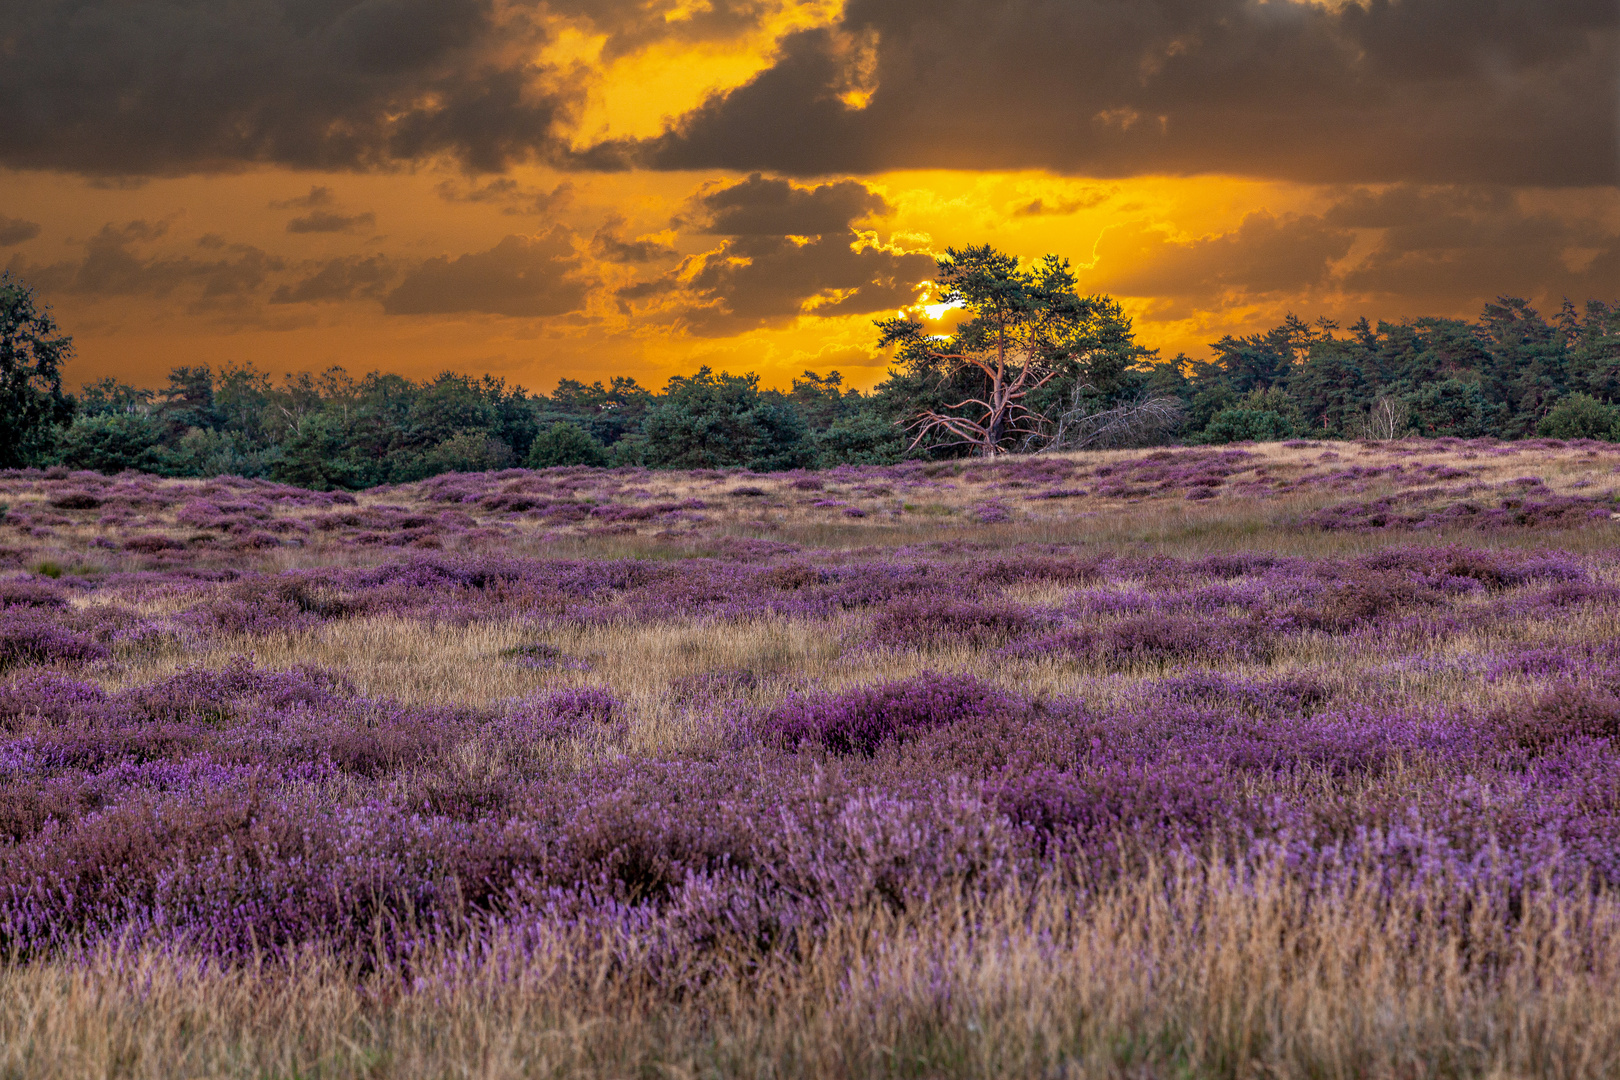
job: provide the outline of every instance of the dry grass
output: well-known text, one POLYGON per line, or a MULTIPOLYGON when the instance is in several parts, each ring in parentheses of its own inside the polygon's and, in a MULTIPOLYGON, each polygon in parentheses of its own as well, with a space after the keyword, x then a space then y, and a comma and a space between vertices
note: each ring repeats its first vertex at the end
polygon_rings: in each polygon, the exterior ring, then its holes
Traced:
MULTIPOLYGON (((672 527, 650 523, 604 528, 592 522, 560 527, 460 505, 481 526, 498 525, 507 532, 497 549, 519 556, 663 559, 716 554, 735 538, 764 538, 828 551, 950 542, 1097 544, 1186 555, 1242 547, 1317 557, 1357 553, 1407 541, 1402 534, 1325 532, 1292 527, 1310 513, 1342 501, 1413 500, 1425 486, 1380 475, 1339 488, 1311 482, 1347 468, 1432 465, 1468 471, 1469 477, 1439 486, 1471 485, 1488 494, 1522 476, 1539 476, 1551 493, 1598 495, 1620 487, 1620 448, 1571 450, 1500 444, 1500 452, 1406 440, 1382 443, 1250 444, 1242 448, 1251 455, 1214 499, 1189 503, 1178 489, 1128 499, 1099 497, 1030 502, 1022 498, 1043 486, 999 477, 996 463, 978 460, 938 463, 921 482, 835 482, 818 491, 799 491, 782 475, 696 476, 681 472, 602 473, 584 490, 596 498, 655 501, 704 500, 703 520, 672 527), (1007 524, 983 526, 969 512, 989 499, 1000 499, 1014 516, 1007 524), (812 505, 827 498, 861 508, 869 516, 856 520, 812 505), (1267 491, 1253 485, 1298 482, 1291 491, 1267 491), (763 493, 746 499, 733 496, 740 487, 763 493)), ((42 549, 42 557, 83 576, 133 568, 143 560, 89 546, 103 531, 95 525, 96 512, 68 512, 42 549)), ((273 548, 248 555, 249 564, 273 571, 298 567, 371 565, 398 557, 396 549, 345 546, 317 532, 305 546, 273 548)), ((1485 546, 1517 546, 1546 543, 1548 529, 1486 532, 1433 530, 1426 538, 1485 546)), ((415 484, 358 493, 359 506, 398 506, 435 515, 445 507, 424 500, 415 484)), ((1579 553, 1608 549, 1620 535, 1618 523, 1557 530, 1559 546, 1579 553)), ((1052 455, 1089 469, 1139 460, 1155 451, 1123 450, 1052 455)), ((140 530, 186 538, 196 532, 173 521, 173 510, 142 516, 140 530)), ((18 511, 47 511, 42 493, 17 480, 5 498, 18 511)), ((241 553, 199 551, 186 555, 193 565, 243 566, 241 553)), ((490 550, 490 541, 450 536, 445 549, 490 550)), ((196 486, 195 481, 171 481, 177 491, 196 486)), ((280 510, 276 516, 307 516, 307 512, 280 510)))
POLYGON ((1150 875, 1080 902, 1071 888, 1001 896, 969 910, 949 905, 903 916, 877 914, 840 923, 807 954, 720 973, 683 1001, 657 995, 624 968, 613 940, 553 940, 514 956, 509 943, 492 942, 488 963, 430 963, 417 980, 359 978, 315 958, 284 968, 214 970, 159 955, 105 953, 87 963, 41 963, 0 969, 0 1076, 31 1077, 654 1077, 1224 1077, 1391 1078, 1481 1076, 1609 1077, 1620 1074, 1620 959, 1613 947, 1620 908, 1607 899, 1566 907, 1533 906, 1515 923, 1482 899, 1461 923, 1442 927, 1408 906, 1355 892, 1310 897, 1276 873, 1243 883, 1182 872, 1150 875))

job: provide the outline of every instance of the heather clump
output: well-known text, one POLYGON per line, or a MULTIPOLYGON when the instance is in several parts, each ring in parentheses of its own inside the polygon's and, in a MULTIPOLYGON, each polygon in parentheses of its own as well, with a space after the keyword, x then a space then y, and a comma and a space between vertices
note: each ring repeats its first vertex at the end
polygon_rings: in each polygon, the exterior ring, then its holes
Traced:
POLYGON ((907 599, 890 604, 874 619, 869 640, 878 647, 923 649, 945 646, 958 646, 978 649, 998 647, 1029 634, 1051 621, 1032 611, 1006 602, 980 602, 940 599, 907 599))
POLYGON ((61 589, 39 582, 23 580, 0 581, 0 608, 61 608, 67 605, 67 595, 61 589))
POLYGON ((499 727, 502 737, 508 739, 552 740, 574 738, 621 730, 628 717, 626 705, 606 689, 599 687, 583 687, 575 689, 556 690, 513 703, 499 727))
POLYGON ((1508 703, 1497 710, 1494 719, 1512 742, 1521 748, 1535 752, 1543 751, 1572 739, 1593 739, 1620 740, 1620 695, 1612 688, 1574 685, 1565 683, 1508 703))
POLYGON ((872 754, 885 743, 898 742, 941 726, 981 721, 1025 707, 1017 697, 969 675, 924 675, 910 679, 831 694, 794 694, 763 717, 758 726, 761 736, 786 748, 818 747, 832 754, 872 754))
POLYGON ((1308 715, 1321 707, 1333 697, 1333 690, 1318 679, 1310 676, 1298 676, 1276 679, 1241 677, 1208 671, 1146 681, 1141 688, 1148 702, 1165 701, 1212 707, 1232 707, 1261 716, 1291 716, 1308 715))
POLYGON ((33 664, 79 664, 108 657, 109 650, 90 635, 71 628, 33 608, 13 608, 0 611, 0 671, 33 664))
POLYGON ((1263 621, 1245 618, 1172 615, 1132 615, 1107 624, 1071 626, 1008 646, 1006 655, 1026 659, 1045 659, 1093 664, 1112 671, 1147 665, 1161 667, 1169 664, 1250 663, 1267 661, 1276 646, 1276 632, 1263 621))

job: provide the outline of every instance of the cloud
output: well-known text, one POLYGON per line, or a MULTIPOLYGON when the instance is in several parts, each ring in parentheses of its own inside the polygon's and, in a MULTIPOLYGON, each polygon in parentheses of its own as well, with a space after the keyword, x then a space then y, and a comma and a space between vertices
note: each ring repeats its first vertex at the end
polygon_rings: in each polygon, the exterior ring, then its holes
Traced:
POLYGON ((1018 204, 1011 208, 1010 217, 1066 216, 1101 205, 1117 194, 1117 187, 1092 187, 1079 194, 1048 196, 1042 196, 1018 204))
POLYGON ((624 220, 615 218, 597 231, 593 237, 591 245, 591 254, 609 262, 628 264, 643 264, 676 257, 678 253, 673 247, 653 239, 626 240, 618 234, 624 220))
POLYGON ((883 197, 856 180, 845 180, 806 188, 778 178, 766 179, 757 171, 741 182, 719 187, 699 196, 698 203, 711 215, 705 232, 738 236, 815 236, 847 232, 853 222, 891 210, 883 197))
POLYGON ((509 235, 488 251, 428 259, 409 270, 400 284, 384 298, 384 310, 392 315, 483 313, 520 317, 545 317, 574 313, 582 308, 589 286, 582 258, 575 252, 570 232, 559 224, 546 234, 534 236, 509 235))
POLYGON ((772 65, 739 88, 715 95, 657 140, 602 144, 581 156, 588 164, 633 163, 668 169, 724 168, 810 175, 927 168, 1048 170, 1101 176, 1217 172, 1312 182, 1487 182, 1546 185, 1613 184, 1620 159, 1617 117, 1620 15, 1611 0, 1419 0, 1325 3, 1282 0, 849 0, 839 26, 805 30, 784 38, 772 65), (844 93, 851 36, 873 43, 869 97, 856 109, 844 93))
POLYGON ((692 201, 702 217, 697 231, 727 237, 719 248, 685 259, 679 267, 660 277, 620 288, 616 294, 627 311, 640 301, 653 302, 644 314, 659 314, 699 336, 723 336, 761 327, 784 326, 804 314, 849 315, 896 309, 915 300, 917 282, 933 276, 934 259, 877 243, 875 235, 857 233, 854 224, 889 209, 881 195, 850 179, 811 187, 754 174, 729 186, 700 188, 692 201))
POLYGON ((1096 248, 1096 268, 1109 290, 1127 296, 1212 300, 1230 291, 1248 296, 1301 293, 1328 281, 1333 264, 1347 256, 1356 237, 1352 229, 1336 226, 1315 215, 1275 216, 1265 210, 1248 214, 1232 232, 1184 240, 1173 239, 1162 229, 1138 222, 1105 231, 1096 248))
POLYGON ((116 176, 166 175, 234 169, 256 162, 325 169, 380 168, 444 154, 472 170, 494 171, 544 153, 578 94, 554 73, 543 81, 532 59, 543 41, 534 5, 481 0, 253 0, 243 3, 182 0, 33 0, 8 5, 0 47, 0 165, 116 176))
POLYGON ((159 240, 169 232, 167 222, 142 220, 117 225, 109 223, 84 242, 85 253, 81 259, 49 264, 24 264, 15 259, 9 268, 46 292, 55 291, 94 298, 142 296, 164 297, 184 288, 201 304, 247 298, 264 284, 271 274, 285 269, 284 261, 254 246, 222 243, 215 237, 203 237, 197 244, 205 250, 224 250, 224 258, 197 259, 187 255, 145 254, 140 247, 159 240))
POLYGON ((1373 231, 1376 241, 1369 252, 1343 275, 1342 287, 1348 291, 1424 305, 1439 305, 1454 297, 1486 298, 1502 293, 1558 299, 1613 299, 1620 272, 1620 196, 1574 192, 1564 206, 1532 206, 1521 194, 1492 188, 1429 188, 1400 185, 1380 191, 1358 190, 1341 199, 1323 216, 1351 227, 1373 231))
POLYGON ((272 201, 268 204, 271 209, 296 209, 309 210, 331 206, 336 202, 330 187, 318 185, 312 185, 307 194, 283 200, 272 201))
POLYGON ((1318 214, 1251 213, 1232 231, 1197 237, 1179 237, 1168 227, 1140 220, 1107 229, 1097 243, 1093 266, 1084 273, 1085 287, 1155 301, 1155 314, 1167 318, 1195 311, 1307 298, 1350 309, 1369 304, 1386 310, 1394 302, 1412 312, 1466 313, 1500 292, 1544 300, 1610 298, 1620 272, 1620 195, 1598 192, 1543 193, 1539 200, 1499 187, 1393 185, 1339 191, 1318 214))
POLYGON ((0 214, 0 247, 13 246, 34 238, 39 235, 41 228, 39 224, 21 219, 7 217, 0 214))
POLYGON ((317 210, 288 222, 286 228, 289 233, 326 233, 345 232, 360 229, 371 229, 375 224, 375 214, 371 212, 350 215, 329 211, 317 210))
POLYGON ((524 185, 509 177, 495 177, 482 182, 469 185, 447 180, 437 185, 435 191, 441 199, 453 203, 490 204, 502 205, 502 212, 509 215, 549 215, 566 207, 573 201, 574 185, 568 181, 561 182, 549 191, 524 185))
POLYGON ((346 301, 364 297, 379 297, 388 283, 398 275, 392 262, 384 256, 374 255, 367 257, 351 256, 331 259, 320 265, 318 269, 292 284, 284 284, 276 288, 268 301, 272 304, 316 303, 346 301))

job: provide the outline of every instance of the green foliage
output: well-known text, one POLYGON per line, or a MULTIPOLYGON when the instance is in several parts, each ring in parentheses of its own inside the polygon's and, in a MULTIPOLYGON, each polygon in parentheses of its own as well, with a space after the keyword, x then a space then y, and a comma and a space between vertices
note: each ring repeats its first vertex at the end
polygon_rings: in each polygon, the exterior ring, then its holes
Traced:
POLYGON ((269 476, 280 482, 316 490, 329 490, 335 488, 356 488, 363 485, 364 469, 348 457, 348 446, 340 421, 324 413, 316 413, 305 417, 282 443, 280 457, 270 465, 269 476))
POLYGON ((1224 408, 1214 416, 1204 430, 1197 436, 1196 441, 1203 443, 1227 443, 1239 441, 1277 441, 1293 437, 1297 433, 1294 424, 1286 414, 1273 409, 1262 409, 1244 405, 1224 408))
POLYGON ((1601 402, 1586 393, 1576 393, 1559 401, 1538 424, 1537 433, 1544 436, 1565 439, 1597 439, 1609 441, 1620 441, 1620 408, 1601 402))
POLYGON ((530 468, 537 469, 562 466, 601 466, 606 464, 608 459, 606 450, 598 440, 577 424, 559 421, 542 432, 533 440, 526 464, 530 468))
POLYGON ((1449 378, 1424 387, 1408 397, 1412 423, 1418 434, 1428 437, 1454 436, 1461 437, 1475 437, 1491 433, 1490 420, 1494 411, 1479 383, 1455 378, 1449 378))
POLYGON ((512 467, 516 462, 511 448, 502 440, 486 432, 473 429, 459 431, 420 452, 396 468, 396 474, 401 481, 411 481, 451 472, 475 472, 499 470, 512 467))
POLYGON ((49 457, 58 431, 72 420, 74 403, 62 390, 60 366, 73 355, 72 339, 60 333, 48 309, 38 307, 34 291, 5 272, 0 272, 0 469, 37 464, 49 457))
POLYGON ((606 387, 599 381, 589 386, 573 379, 562 379, 549 399, 539 401, 535 416, 542 427, 560 421, 576 423, 606 447, 612 447, 622 439, 638 434, 654 400, 654 395, 631 378, 620 376, 613 378, 606 387))
POLYGON ((815 437, 818 463, 824 466, 840 464, 880 465, 898 462, 907 456, 907 441, 901 428, 873 411, 865 410, 840 418, 815 437))
POLYGON ((791 392, 787 396, 807 428, 813 431, 824 431, 840 420, 860 409, 861 397, 858 391, 844 388, 841 372, 833 371, 824 377, 807 369, 802 378, 793 379, 791 392))
POLYGON ((1014 447, 1039 431, 1083 394, 1107 401, 1126 391, 1131 369, 1152 355, 1135 344, 1130 321, 1118 304, 1103 296, 1081 296, 1068 261, 1052 254, 1025 268, 1012 256, 986 245, 952 249, 936 263, 935 300, 963 307, 967 316, 948 339, 930 337, 923 322, 905 316, 877 321, 880 348, 893 348, 900 368, 878 392, 886 399, 883 409, 914 428, 913 443, 927 450, 988 453, 1014 447))
POLYGON ((815 453, 802 420, 781 394, 761 394, 756 375, 715 374, 706 366, 691 376, 672 378, 661 402, 648 413, 641 432, 645 439, 641 457, 646 466, 669 468, 712 468, 744 466, 762 471, 802 467, 812 463, 815 453))
POLYGON ((87 469, 109 474, 130 470, 162 472, 165 459, 161 443, 162 425, 150 415, 138 413, 104 413, 99 415, 79 417, 61 434, 56 450, 56 458, 60 463, 76 469, 87 469))
POLYGON ((163 448, 160 461, 155 471, 171 476, 208 477, 223 475, 258 476, 265 474, 269 462, 274 456, 273 451, 245 448, 238 437, 230 433, 193 427, 170 445, 163 448))

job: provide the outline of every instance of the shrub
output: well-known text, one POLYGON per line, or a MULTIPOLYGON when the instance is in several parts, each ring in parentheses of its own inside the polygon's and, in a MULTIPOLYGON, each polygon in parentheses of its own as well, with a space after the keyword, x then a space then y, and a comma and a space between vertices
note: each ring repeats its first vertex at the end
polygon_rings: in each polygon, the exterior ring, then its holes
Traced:
POLYGON ((1001 646, 1038 628, 1042 622, 1028 610, 1011 604, 923 599, 910 599, 892 604, 874 620, 871 639, 875 644, 911 648, 924 648, 943 645, 957 645, 980 648, 1001 646))
POLYGON ((1244 441, 1267 442, 1291 438, 1297 432, 1288 417, 1277 411, 1234 406, 1223 409, 1214 415, 1203 431, 1197 437, 1198 441, 1208 443, 1226 443, 1244 441))
POLYGON ((533 469, 568 466, 605 466, 608 462, 607 451, 597 439, 578 425, 567 422, 556 422, 537 436, 531 446, 526 464, 533 469))
POLYGON ((766 716, 760 728, 767 738, 790 750, 807 744, 820 747, 832 753, 871 755, 885 742, 902 741, 919 733, 954 723, 983 721, 1022 709, 1024 704, 1008 693, 968 675, 925 674, 909 679, 835 694, 793 695, 766 716))
POLYGON ((1577 393, 1560 400, 1538 424, 1536 430, 1539 435, 1563 439, 1595 439, 1620 442, 1620 408, 1604 403, 1585 393, 1577 393))
POLYGON ((1495 718, 1516 745, 1532 751, 1541 751, 1573 738, 1620 738, 1620 698, 1610 691, 1567 685, 1551 689, 1531 699, 1517 701, 1496 711, 1495 718))
POLYGON ((87 635, 73 631, 51 621, 28 609, 7 609, 0 617, 0 671, 21 664, 75 663, 104 658, 109 655, 106 648, 87 635))

